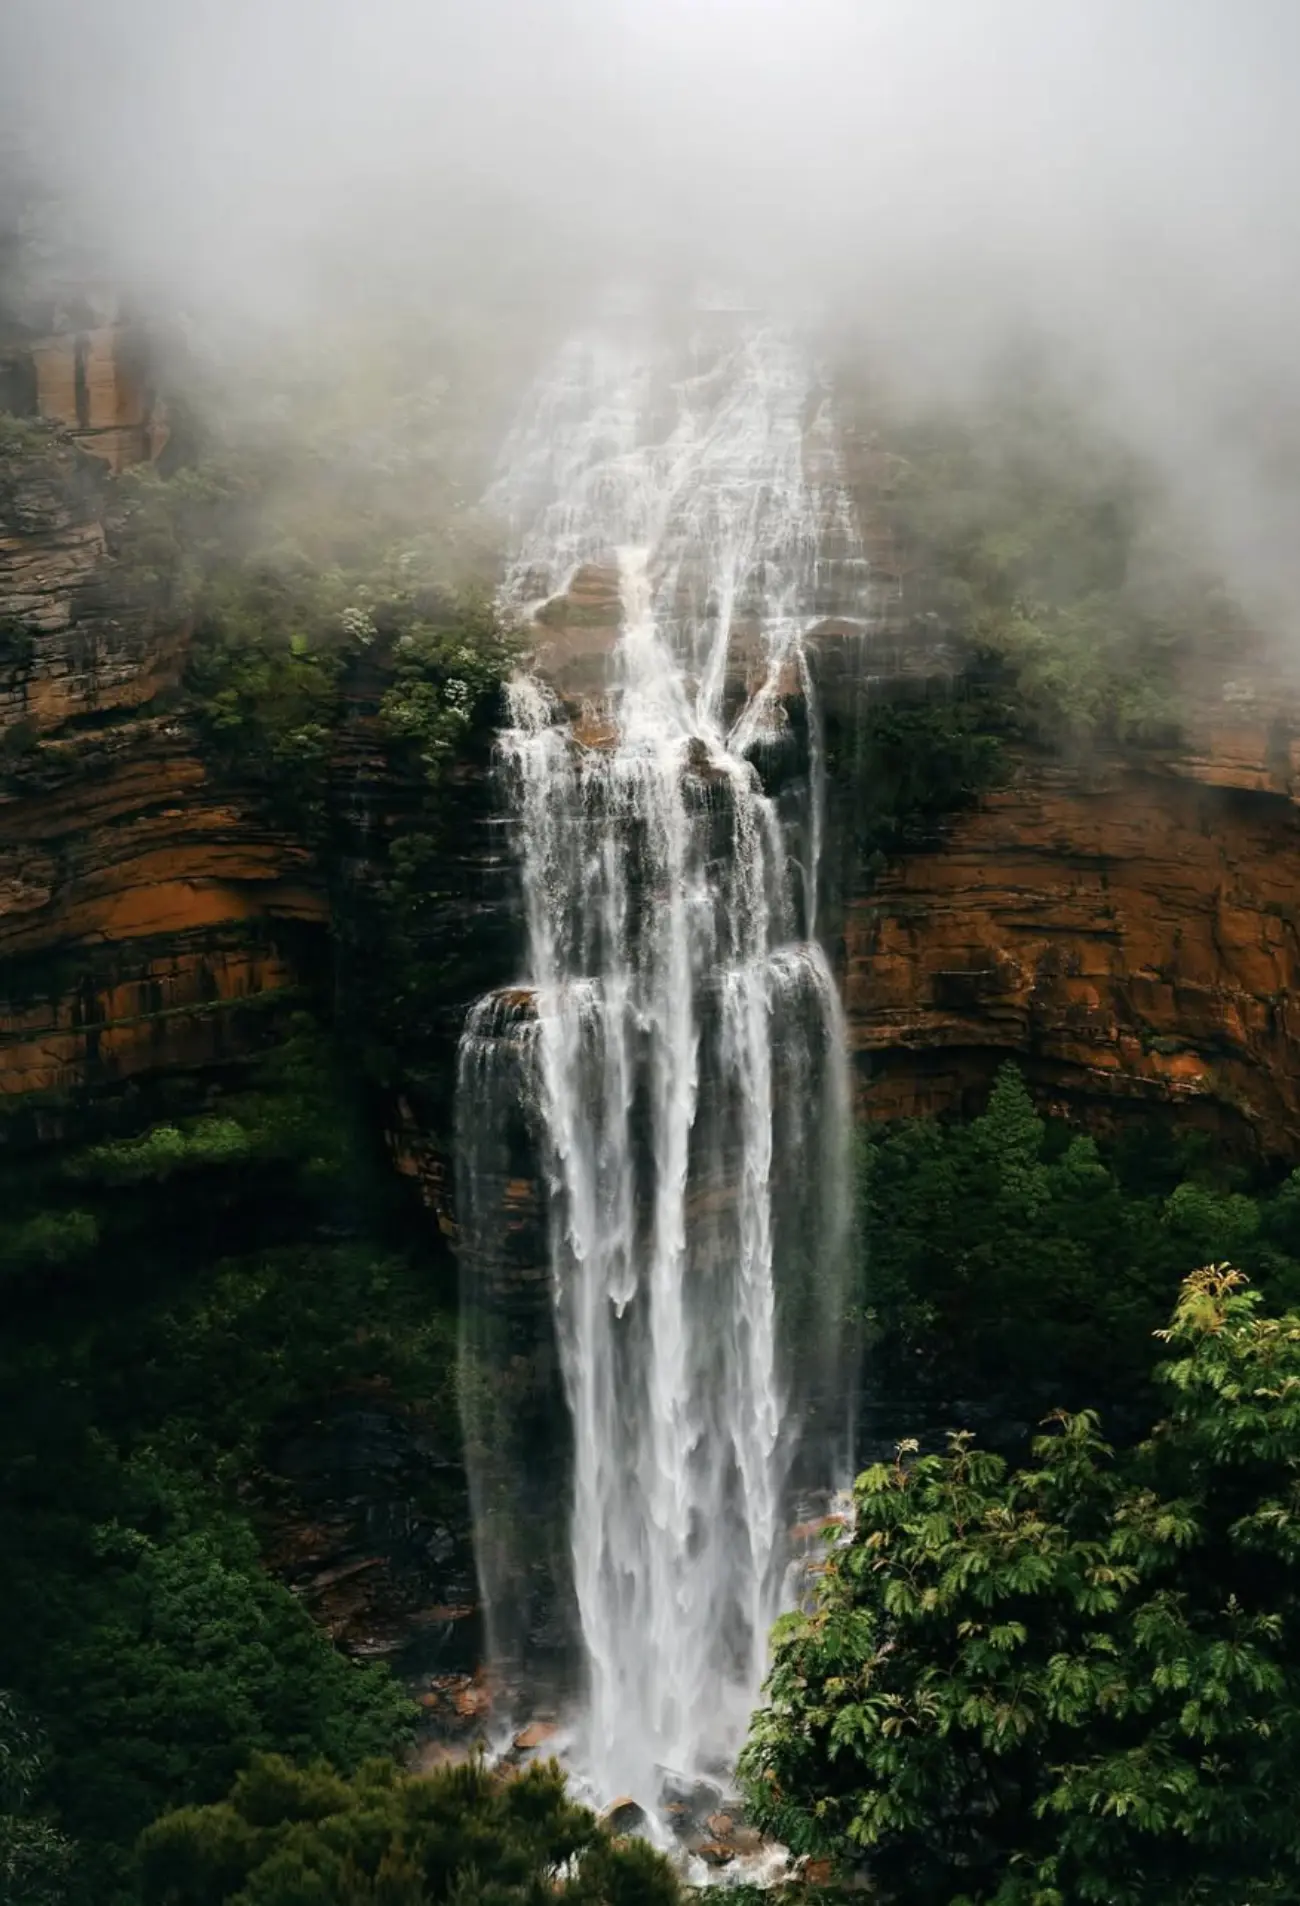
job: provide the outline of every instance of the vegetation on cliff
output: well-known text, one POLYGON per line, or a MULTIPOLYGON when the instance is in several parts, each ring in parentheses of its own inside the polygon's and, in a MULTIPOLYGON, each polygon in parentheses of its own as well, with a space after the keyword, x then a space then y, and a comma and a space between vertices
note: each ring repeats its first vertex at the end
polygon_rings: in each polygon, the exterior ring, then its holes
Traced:
POLYGON ((392 678, 383 694, 385 727, 394 737, 418 739, 424 772, 436 778, 457 745, 484 718, 510 657, 510 645, 483 592, 486 554, 461 550, 448 523, 439 534, 411 523, 406 511, 385 516, 373 502, 361 518, 353 495, 303 497, 302 446, 274 441, 270 445, 218 444, 199 460, 167 474, 153 467, 128 473, 116 486, 113 526, 121 583, 142 610, 189 624, 186 697, 216 763, 244 786, 265 792, 279 811, 319 845, 327 825, 330 776, 354 676, 365 661, 392 678))
POLYGON ((1002 685, 1001 704, 1036 741, 1070 750, 1102 740, 1135 745, 1167 743, 1178 735, 1188 680, 1202 666, 1231 671, 1254 634, 1219 578, 1207 569, 1191 529, 1173 515, 1165 484, 1058 382, 1020 355, 963 404, 919 410, 883 396, 855 401, 870 425, 873 485, 866 504, 893 532, 907 596, 934 637, 947 639, 1002 685))
POLYGON ((1290 1791, 1300 1693, 1295 1573, 1300 1432, 1300 1314, 1270 1315, 1239 1274, 1220 1267, 1188 1278, 1164 1338, 1170 1358, 1157 1374, 1165 1416, 1141 1443, 1118 1459, 1102 1440, 1094 1413, 1059 1415, 1033 1443, 1033 1467, 1015 1471, 959 1433, 945 1455, 919 1455, 911 1444, 858 1479, 852 1538, 832 1553, 813 1608, 780 1623, 767 1706, 756 1718, 743 1765, 755 1813, 790 1846, 852 1863, 865 1856, 882 1895, 916 1906, 1167 1906, 1174 1900, 1227 1906, 1294 1899, 1300 1879, 1300 1845, 1290 1791))
POLYGON ((950 682, 925 684, 920 691, 869 699, 851 723, 838 718, 829 723, 827 771, 836 793, 844 844, 859 875, 878 876, 890 859, 933 838, 946 817, 969 807, 1005 776, 1008 739, 1017 732, 1013 699, 1001 687, 972 673, 950 682))
POLYGON ((1208 570, 1193 534, 1172 512, 1166 484, 1046 375, 1019 361, 960 402, 924 407, 845 377, 840 397, 857 430, 849 468, 864 520, 882 538, 883 607, 907 620, 913 639, 932 652, 932 673, 870 683, 851 719, 835 715, 828 724, 828 757, 842 834, 858 869, 881 870, 888 859, 933 842, 946 816, 969 806, 1006 776, 1023 748, 1075 760, 1098 745, 1139 751, 1174 745, 1199 691, 1218 689, 1260 640, 1219 577, 1208 570))
POLYGON ((985 1112, 967 1123, 920 1120, 867 1132, 860 1141, 859 1216, 863 1251, 860 1296, 877 1381, 902 1407, 926 1411, 960 1402, 987 1421, 1026 1422, 1056 1404, 1103 1406, 1128 1420, 1147 1411, 1155 1332, 1188 1270, 1197 1263, 1231 1260, 1256 1279, 1271 1303, 1300 1305, 1300 1173, 1255 1186, 1194 1133, 1178 1140, 1167 1128, 1139 1127, 1109 1145, 1039 1116, 1014 1065, 1002 1068, 985 1112))

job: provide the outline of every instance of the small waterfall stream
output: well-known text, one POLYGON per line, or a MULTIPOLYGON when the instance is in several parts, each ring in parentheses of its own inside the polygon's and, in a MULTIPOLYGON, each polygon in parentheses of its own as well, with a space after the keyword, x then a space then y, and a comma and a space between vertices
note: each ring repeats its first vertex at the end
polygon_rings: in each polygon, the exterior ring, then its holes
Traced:
POLYGON ((598 1792, 656 1803, 665 1772, 722 1774, 731 1766, 764 1674, 768 1630, 783 1601, 798 1494, 839 1482, 846 1453, 840 1282, 847 1211, 848 1080, 837 991, 816 935, 823 822, 821 728, 804 637, 819 613, 825 524, 845 507, 830 471, 812 372, 794 337, 756 324, 683 354, 596 334, 571 341, 532 395, 507 446, 493 500, 517 535, 505 597, 522 614, 563 593, 582 565, 603 566, 619 603, 605 726, 584 746, 559 698, 531 675, 513 683, 500 751, 517 821, 527 933, 527 979, 475 1008, 462 1041, 458 1112, 464 1311, 463 1385, 479 1567, 493 1654, 503 1679, 527 1688, 541 1655, 568 1660, 577 1719, 573 1757, 598 1792), (530 1150, 541 1182, 547 1277, 515 1260, 524 1225, 498 1188, 525 1184, 530 1150), (800 711, 799 770, 765 792, 763 762, 791 742, 791 708, 800 711))

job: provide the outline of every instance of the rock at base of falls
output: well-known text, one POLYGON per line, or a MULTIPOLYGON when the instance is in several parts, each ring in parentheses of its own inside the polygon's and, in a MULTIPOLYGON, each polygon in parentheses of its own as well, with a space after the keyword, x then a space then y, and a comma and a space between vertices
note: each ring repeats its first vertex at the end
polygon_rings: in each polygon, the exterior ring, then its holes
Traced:
POLYGON ((645 1833, 649 1826, 649 1817, 640 1803, 628 1796, 623 1796, 611 1803, 600 1815, 601 1824, 614 1835, 629 1835, 645 1833))

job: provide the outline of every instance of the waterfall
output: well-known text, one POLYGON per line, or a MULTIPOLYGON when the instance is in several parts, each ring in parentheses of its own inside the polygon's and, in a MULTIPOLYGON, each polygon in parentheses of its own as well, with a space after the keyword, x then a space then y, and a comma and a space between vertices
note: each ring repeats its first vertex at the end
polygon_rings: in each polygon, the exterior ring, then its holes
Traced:
POLYGON ((584 565, 601 569, 618 604, 605 725, 587 746, 561 700, 532 675, 514 682, 499 750, 517 824, 527 936, 527 981, 473 1010, 462 1043, 457 1111, 465 1321, 462 1378, 480 1576, 492 1651, 503 1679, 525 1685, 573 1639, 578 1761, 599 1791, 655 1802, 663 1776, 727 1770, 762 1682, 769 1628, 782 1603, 798 1492, 840 1481, 845 1420, 840 1281, 846 1226, 848 1107, 844 1039, 836 988, 816 936, 823 813, 821 726, 804 638, 820 610, 822 529, 844 502, 809 442, 817 392, 796 338, 758 324, 679 353, 605 335, 573 339, 533 393, 507 445, 492 501, 515 531, 505 599, 523 616, 562 596, 584 565), (545 1278, 526 1247, 530 1147, 545 1278), (794 746, 800 760, 778 787, 765 765, 794 746))

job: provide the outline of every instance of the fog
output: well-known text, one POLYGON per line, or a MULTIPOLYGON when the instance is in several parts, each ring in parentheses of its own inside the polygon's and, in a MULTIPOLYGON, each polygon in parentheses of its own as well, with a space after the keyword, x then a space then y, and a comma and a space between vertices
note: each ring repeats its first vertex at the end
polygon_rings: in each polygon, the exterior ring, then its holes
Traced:
POLYGON ((1102 413, 1162 463, 1235 581, 1279 625, 1300 630, 1300 158, 1293 117, 1300 84, 1300 8, 1288 0, 660 0, 7 0, 0 32, 0 116, 107 274, 149 300, 256 326, 304 324, 333 300, 363 311, 430 297, 503 302, 540 331, 586 307, 609 279, 731 283, 755 300, 823 316, 928 390, 957 391, 1004 334, 1034 330, 1049 338, 1102 413))

